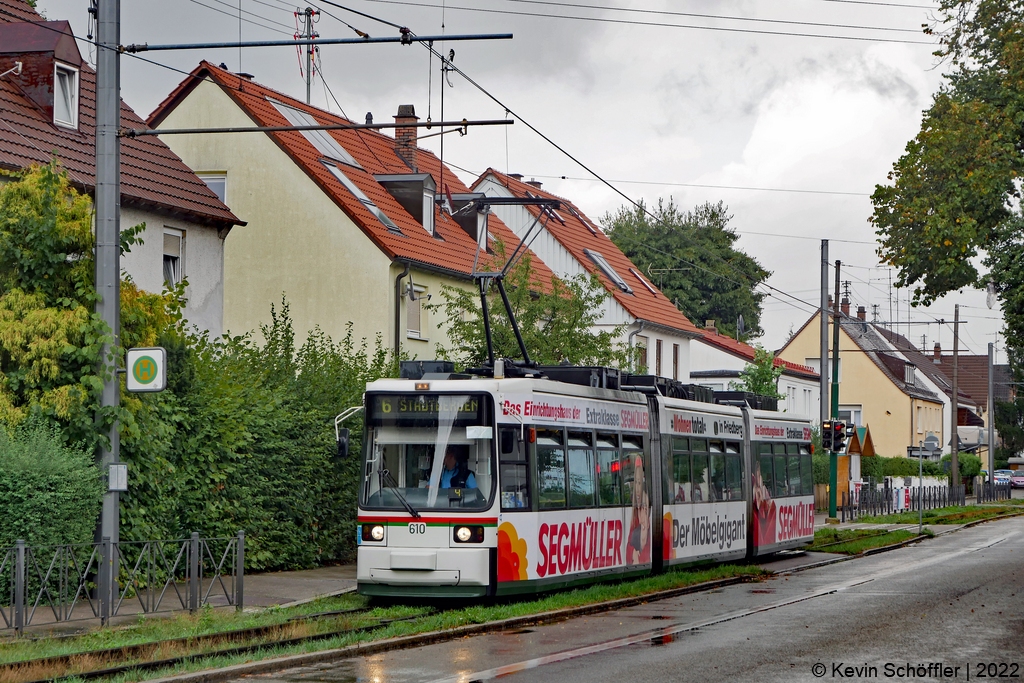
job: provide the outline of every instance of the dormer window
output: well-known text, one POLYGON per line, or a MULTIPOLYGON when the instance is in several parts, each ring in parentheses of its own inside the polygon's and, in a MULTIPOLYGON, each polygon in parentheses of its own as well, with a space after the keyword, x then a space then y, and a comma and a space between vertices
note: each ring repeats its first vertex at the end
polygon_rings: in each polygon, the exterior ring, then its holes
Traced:
POLYGON ((915 376, 916 365, 910 363, 906 363, 904 367, 904 381, 906 385, 911 386, 916 386, 916 374, 915 376))
POLYGON ((72 128, 77 128, 78 122, 78 112, 79 90, 78 70, 58 63, 55 67, 54 88, 54 122, 59 125, 72 128))

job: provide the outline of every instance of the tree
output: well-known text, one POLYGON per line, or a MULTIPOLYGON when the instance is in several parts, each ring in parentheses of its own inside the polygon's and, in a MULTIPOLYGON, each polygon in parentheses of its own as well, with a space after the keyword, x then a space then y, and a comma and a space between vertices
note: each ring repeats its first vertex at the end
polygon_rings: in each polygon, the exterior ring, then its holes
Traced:
POLYGON ((1020 123, 1024 117, 1024 3, 1019 0, 941 0, 939 10, 940 24, 946 27, 937 55, 945 59, 950 67, 943 84, 923 118, 920 131, 888 174, 889 184, 877 186, 872 196, 874 210, 871 220, 880 238, 879 256, 898 268, 898 286, 915 286, 914 303, 928 304, 943 294, 968 286, 984 287, 991 281, 1003 304, 1010 357, 1024 347, 1024 271, 1019 179, 1024 169, 1024 128, 1020 123), (988 272, 982 276, 976 267, 981 253, 988 272))
POLYGON ((775 365, 775 355, 763 348, 757 347, 755 351, 755 357, 753 362, 747 364, 740 374, 739 381, 731 383, 731 388, 756 394, 776 398, 782 398, 786 396, 778 391, 778 381, 783 371, 783 367, 775 365))
MULTIPOLYGON (((557 364, 564 361, 572 364, 625 366, 627 359, 619 339, 622 327, 599 330, 595 328, 608 293, 594 275, 581 275, 564 281, 552 276, 550 282, 540 282, 528 253, 509 271, 505 285, 515 317, 531 359, 542 364, 557 364)), ((486 343, 480 299, 477 291, 445 285, 441 288, 442 303, 428 305, 428 309, 442 313, 445 319, 440 326, 445 329, 450 345, 437 345, 438 357, 451 359, 463 367, 478 367, 487 360, 486 343)), ((497 358, 521 358, 521 353, 503 304, 494 286, 487 292, 494 352, 497 358)), ((492 270, 500 270, 505 261, 503 244, 498 243, 491 261, 492 270)))
POLYGON ((645 205, 620 207, 618 211, 604 216, 602 222, 609 237, 634 263, 647 270, 648 275, 688 318, 695 321, 716 320, 718 328, 735 337, 737 319, 742 314, 745 324, 745 338, 759 337, 763 332, 760 326, 761 303, 765 295, 755 289, 771 275, 753 258, 734 247, 738 235, 728 227, 732 218, 723 202, 698 204, 692 211, 680 211, 671 198, 667 201, 659 199, 652 216, 645 205))

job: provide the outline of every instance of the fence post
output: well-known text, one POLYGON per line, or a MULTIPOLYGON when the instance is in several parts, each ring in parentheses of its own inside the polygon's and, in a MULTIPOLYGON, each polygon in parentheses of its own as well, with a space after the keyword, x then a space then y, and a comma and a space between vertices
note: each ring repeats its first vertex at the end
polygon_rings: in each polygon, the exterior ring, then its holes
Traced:
POLYGON ((235 593, 235 607, 237 611, 241 611, 244 606, 244 572, 245 550, 245 534, 244 530, 240 530, 237 535, 236 548, 235 593))
POLYGON ((192 532, 190 541, 189 560, 189 611, 195 613, 198 609, 200 592, 199 579, 200 541, 198 532, 192 532))
POLYGON ((17 539, 16 544, 15 571, 14 613, 14 624, 16 632, 19 636, 23 634, 25 614, 25 556, 26 548, 24 539, 17 539))
POLYGON ((99 545, 99 551, 100 555, 97 570, 97 585, 99 614, 102 625, 107 625, 110 615, 110 602, 111 580, 110 561, 111 557, 110 548, 110 537, 103 536, 99 545))

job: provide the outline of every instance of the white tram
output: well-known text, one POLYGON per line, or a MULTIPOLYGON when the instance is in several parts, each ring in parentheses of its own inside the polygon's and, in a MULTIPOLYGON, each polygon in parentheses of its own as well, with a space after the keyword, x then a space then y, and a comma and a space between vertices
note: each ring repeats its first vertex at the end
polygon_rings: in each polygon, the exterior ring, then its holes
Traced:
POLYGON ((503 595, 548 590, 605 579, 657 572, 669 565, 738 560, 804 546, 813 539, 813 495, 810 421, 784 414, 670 398, 657 394, 605 389, 535 378, 382 380, 369 384, 365 396, 365 426, 358 520, 358 591, 367 595, 438 597, 503 595))

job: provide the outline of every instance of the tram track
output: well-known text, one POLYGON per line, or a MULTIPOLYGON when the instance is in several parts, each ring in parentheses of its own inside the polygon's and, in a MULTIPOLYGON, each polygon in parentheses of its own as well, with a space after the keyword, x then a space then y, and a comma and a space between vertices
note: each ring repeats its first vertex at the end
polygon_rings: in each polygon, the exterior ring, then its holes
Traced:
POLYGON ((18 681, 22 683, 38 683, 72 677, 76 679, 94 679, 107 677, 130 671, 139 671, 169 668, 180 664, 214 657, 246 654, 268 648, 294 645, 346 635, 369 632, 393 623, 424 617, 432 611, 403 617, 380 619, 366 625, 284 637, 280 636, 301 631, 304 626, 327 619, 356 618, 370 612, 372 607, 316 613, 294 617, 277 624, 180 638, 155 641, 119 647, 85 651, 5 663, 0 666, 0 680, 18 681), (194 651, 205 646, 244 642, 240 645, 201 652, 194 651), (166 654, 188 648, 189 653, 172 656, 166 654), (45 672, 41 678, 32 672, 45 672))

